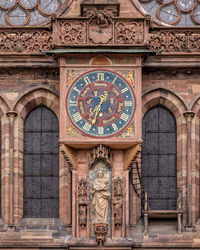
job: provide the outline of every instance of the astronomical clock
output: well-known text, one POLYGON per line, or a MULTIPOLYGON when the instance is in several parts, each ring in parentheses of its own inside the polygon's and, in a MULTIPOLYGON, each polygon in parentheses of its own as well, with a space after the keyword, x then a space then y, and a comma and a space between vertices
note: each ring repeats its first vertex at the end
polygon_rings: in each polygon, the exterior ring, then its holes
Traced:
POLYGON ((76 78, 70 86, 66 95, 66 111, 71 124, 82 134, 90 137, 99 138, 106 138, 118 135, 127 128, 133 119, 136 107, 136 100, 133 88, 129 82, 120 74, 110 70, 102 70, 94 69, 83 74, 76 78))

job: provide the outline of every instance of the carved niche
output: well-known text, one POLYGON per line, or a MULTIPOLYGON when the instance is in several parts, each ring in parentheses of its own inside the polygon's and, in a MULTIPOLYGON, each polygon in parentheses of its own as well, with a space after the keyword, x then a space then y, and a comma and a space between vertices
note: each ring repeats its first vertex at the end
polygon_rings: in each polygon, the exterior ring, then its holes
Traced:
POLYGON ((112 173, 111 169, 112 157, 110 150, 110 148, 102 145, 99 145, 92 150, 89 157, 89 167, 90 171, 89 172, 90 184, 89 188, 90 208, 90 212, 91 236, 96 236, 96 239, 99 245, 103 245, 106 235, 110 235, 111 229, 110 231, 111 225, 111 204, 112 182, 112 173))
POLYGON ((111 169, 112 163, 112 155, 109 147, 102 145, 98 145, 98 146, 94 148, 91 152, 89 156, 89 168, 92 169, 98 162, 103 161, 108 168, 109 169, 111 169))
POLYGON ((88 179, 83 177, 80 177, 78 181, 77 196, 78 194, 78 208, 79 224, 82 230, 83 229, 87 226, 88 206, 88 179))

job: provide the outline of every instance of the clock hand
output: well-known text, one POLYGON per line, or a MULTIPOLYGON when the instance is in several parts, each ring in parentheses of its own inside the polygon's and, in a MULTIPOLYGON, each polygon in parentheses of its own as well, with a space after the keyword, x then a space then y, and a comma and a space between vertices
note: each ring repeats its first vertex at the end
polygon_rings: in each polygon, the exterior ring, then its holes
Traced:
POLYGON ((92 125, 94 125, 96 121, 96 118, 101 109, 101 104, 102 106, 103 102, 106 102, 107 98, 105 95, 101 95, 99 96, 100 98, 100 103, 94 108, 93 112, 90 113, 90 118, 95 112, 95 116, 92 121, 92 125))

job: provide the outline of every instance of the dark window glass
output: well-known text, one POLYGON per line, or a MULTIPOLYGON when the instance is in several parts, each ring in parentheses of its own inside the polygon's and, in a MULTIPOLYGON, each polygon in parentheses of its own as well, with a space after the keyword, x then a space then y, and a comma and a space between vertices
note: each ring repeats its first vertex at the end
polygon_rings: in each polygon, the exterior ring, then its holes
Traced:
POLYGON ((150 209, 163 210, 176 210, 177 186, 176 156, 176 123, 174 118, 172 114, 167 110, 160 106, 157 106, 146 113, 143 119, 143 136, 142 159, 142 188, 148 192, 149 203, 150 209))
POLYGON ((59 127, 57 118, 53 112, 44 106, 40 106, 30 112, 25 121, 24 132, 24 217, 59 217, 59 176, 58 178, 59 170, 59 149, 58 145, 59 127))

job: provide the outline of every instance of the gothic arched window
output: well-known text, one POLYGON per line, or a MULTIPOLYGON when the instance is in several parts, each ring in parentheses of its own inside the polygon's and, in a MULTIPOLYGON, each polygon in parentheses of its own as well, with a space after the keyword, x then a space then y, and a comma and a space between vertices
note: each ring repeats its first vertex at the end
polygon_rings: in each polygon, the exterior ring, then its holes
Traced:
POLYGON ((191 0, 139 0, 140 3, 146 12, 150 14, 155 18, 162 22, 164 22, 168 24, 180 26, 193 26, 200 25, 200 3, 199 1, 191 0))
POLYGON ((66 0, 1 0, 0 3, 0 26, 22 26, 29 25, 27 26, 37 25, 40 23, 45 21, 50 16, 58 10, 65 1, 66 0))
POLYGON ((57 118, 53 112, 44 106, 40 106, 29 113, 25 121, 24 130, 24 217, 53 217, 55 218, 59 216, 59 149, 58 145, 59 127, 57 118))
POLYGON ((157 106, 146 113, 143 119, 143 136, 142 159, 142 189, 147 190, 148 196, 148 200, 150 209, 161 210, 176 210, 177 190, 177 180, 176 157, 176 122, 172 114, 167 110, 161 106, 157 106))

